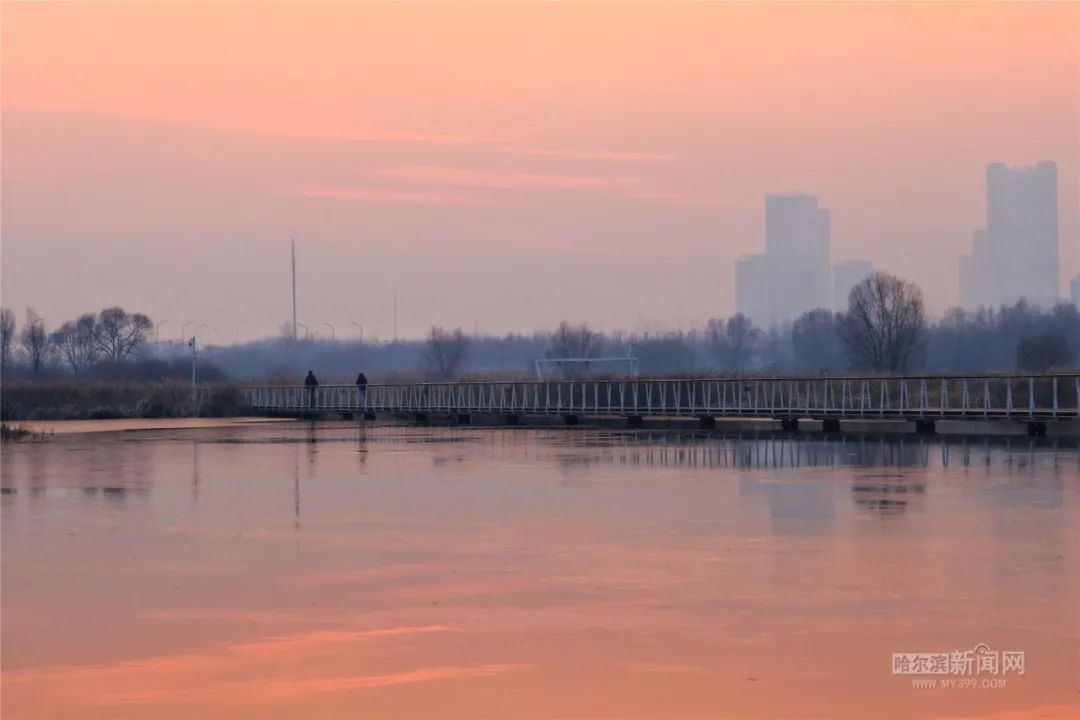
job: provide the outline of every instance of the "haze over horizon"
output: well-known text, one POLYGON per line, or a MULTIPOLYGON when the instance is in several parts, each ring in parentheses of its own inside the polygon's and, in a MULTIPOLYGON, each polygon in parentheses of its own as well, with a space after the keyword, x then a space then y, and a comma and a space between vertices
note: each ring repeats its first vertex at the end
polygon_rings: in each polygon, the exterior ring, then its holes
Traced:
POLYGON ((957 261, 985 220, 985 165, 1058 163, 1061 293, 1080 268, 1080 5, 1074 4, 302 4, 4 4, 2 10, 2 303, 18 312, 32 304, 52 327, 83 312, 117 304, 167 322, 161 336, 174 338, 184 321, 206 322, 224 331, 271 335, 290 316, 289 239, 297 237, 301 323, 345 337, 361 322, 367 336, 391 337, 393 292, 399 293, 399 336, 419 337, 433 324, 497 333, 552 328, 563 318, 607 329, 689 328, 735 311, 734 260, 762 249, 765 193, 798 191, 814 194, 832 214, 832 260, 866 259, 921 286, 935 315, 957 302, 957 261))

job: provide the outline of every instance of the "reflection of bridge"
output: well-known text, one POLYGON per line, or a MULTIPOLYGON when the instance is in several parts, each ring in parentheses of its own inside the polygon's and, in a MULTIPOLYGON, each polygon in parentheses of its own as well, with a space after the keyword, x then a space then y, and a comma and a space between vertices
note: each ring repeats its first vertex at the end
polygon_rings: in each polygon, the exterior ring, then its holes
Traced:
POLYGON ((934 420, 1014 420, 1027 423, 1032 431, 1044 430, 1046 421, 1080 418, 1080 374, 1028 375, 738 378, 455 382, 439 383, 371 384, 363 394, 354 386, 321 386, 313 390, 300 386, 269 386, 244 388, 244 400, 253 410, 286 414, 327 413, 383 413, 410 414, 422 419, 443 414, 463 423, 479 415, 497 415, 513 423, 523 416, 561 416, 570 425, 585 417, 622 417, 633 427, 651 415, 696 418, 707 428, 718 418, 750 418, 780 420, 787 429, 796 429, 798 419, 820 420, 825 430, 838 430, 841 420, 913 420, 922 430, 932 430, 934 420))

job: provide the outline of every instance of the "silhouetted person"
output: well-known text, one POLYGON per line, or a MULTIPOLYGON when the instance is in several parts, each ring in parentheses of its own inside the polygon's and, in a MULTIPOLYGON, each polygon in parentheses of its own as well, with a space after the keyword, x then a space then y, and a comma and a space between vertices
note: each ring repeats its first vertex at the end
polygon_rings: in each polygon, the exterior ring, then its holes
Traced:
POLYGON ((357 377, 355 383, 358 389, 358 406, 363 407, 366 403, 366 390, 368 381, 364 373, 360 372, 357 377))
POLYGON ((316 389, 320 384, 310 369, 304 381, 304 383, 308 390, 309 400, 309 406, 314 408, 315 404, 316 389))

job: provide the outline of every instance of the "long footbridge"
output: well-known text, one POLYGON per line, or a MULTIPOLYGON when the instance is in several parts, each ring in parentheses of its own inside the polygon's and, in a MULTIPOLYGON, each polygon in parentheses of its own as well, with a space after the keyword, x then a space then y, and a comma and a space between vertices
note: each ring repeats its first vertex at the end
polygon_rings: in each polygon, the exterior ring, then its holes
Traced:
POLYGON ((256 412, 303 415, 335 413, 370 416, 379 413, 415 416, 419 421, 442 414, 467 423, 473 416, 494 415, 511 420, 528 416, 561 416, 569 425, 587 417, 622 417, 632 426, 643 418, 657 416, 696 418, 706 427, 721 418, 753 418, 779 420, 792 430, 800 419, 820 420, 826 429, 836 429, 841 420, 907 420, 932 432, 934 420, 1002 420, 1029 423, 1036 433, 1049 421, 1080 419, 1080 374, 925 375, 895 376, 701 378, 689 379, 589 379, 546 381, 502 381, 368 384, 364 390, 354 385, 323 385, 316 388, 280 385, 243 388, 244 402, 256 412))

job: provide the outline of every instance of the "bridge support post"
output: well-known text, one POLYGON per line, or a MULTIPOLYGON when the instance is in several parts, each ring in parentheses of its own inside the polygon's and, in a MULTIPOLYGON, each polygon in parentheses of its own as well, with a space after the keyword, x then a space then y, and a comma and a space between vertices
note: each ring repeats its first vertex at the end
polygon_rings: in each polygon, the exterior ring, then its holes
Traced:
POLYGON ((574 414, 567 414, 563 416, 564 424, 567 426, 577 426, 579 423, 579 416, 574 414))
POLYGON ((798 424, 798 418, 788 417, 786 418, 781 418, 781 430, 784 432, 798 432, 799 429, 798 424))
POLYGON ((471 418, 469 414, 465 413, 459 413, 456 417, 457 425, 467 425, 471 423, 471 418))
POLYGON ((644 418, 639 415, 631 415, 626 417, 626 427, 632 429, 636 429, 644 427, 644 418))
POLYGON ((824 418, 822 421, 822 432, 836 433, 840 432, 840 422, 838 418, 824 418))
POLYGON ((1047 433, 1047 426, 1045 422, 1037 421, 1035 422, 1027 422, 1027 434, 1031 437, 1045 437, 1047 433))
POLYGON ((936 421, 931 419, 915 420, 915 430, 916 434, 925 435, 931 435, 936 433, 936 421))
POLYGON ((712 416, 701 416, 698 418, 699 424, 699 428, 706 430, 711 430, 716 428, 716 418, 712 416))

